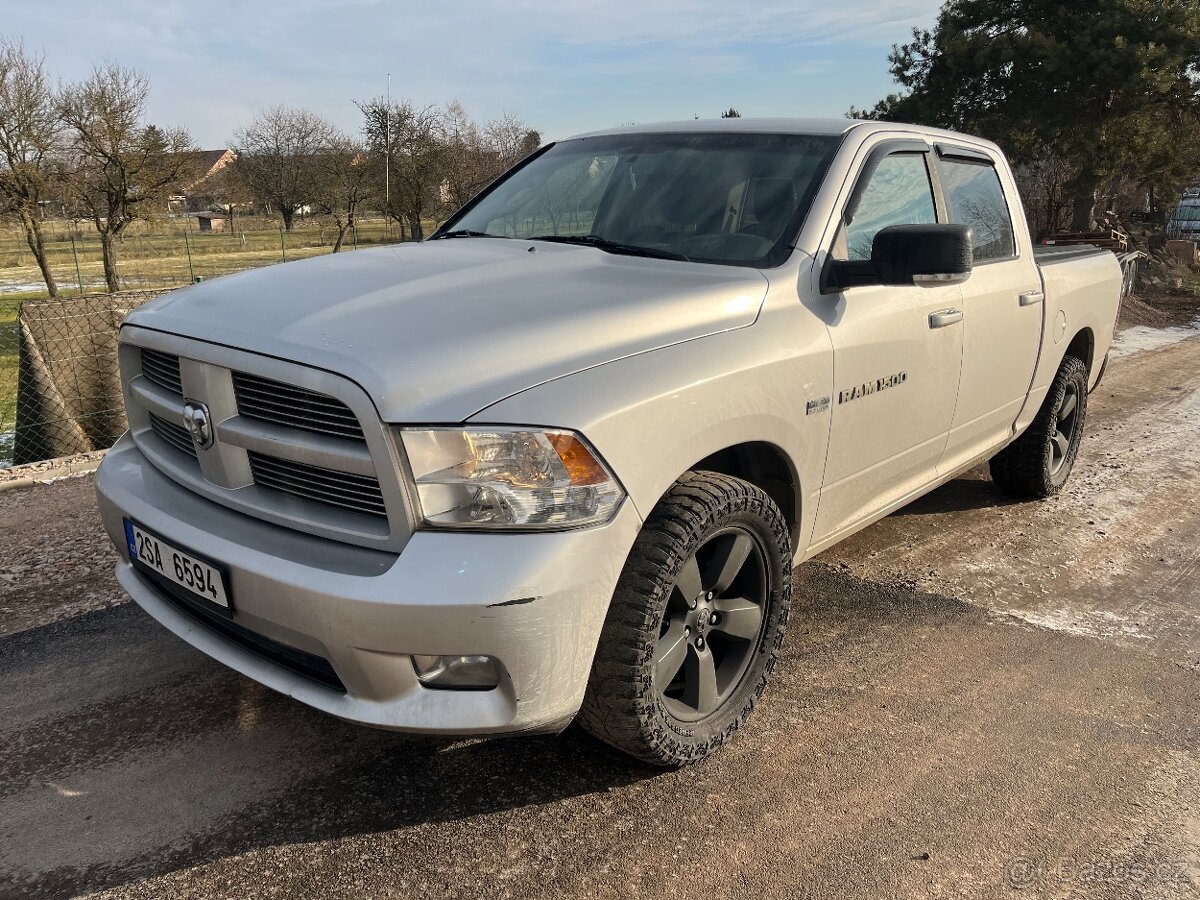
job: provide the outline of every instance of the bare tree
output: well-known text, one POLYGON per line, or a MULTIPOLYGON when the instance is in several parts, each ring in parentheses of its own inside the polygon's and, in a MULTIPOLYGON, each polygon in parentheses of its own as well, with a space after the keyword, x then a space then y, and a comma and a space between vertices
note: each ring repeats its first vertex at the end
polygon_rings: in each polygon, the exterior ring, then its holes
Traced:
POLYGON ((59 104, 61 117, 69 132, 69 187, 92 221, 100 237, 106 283, 110 292, 121 289, 116 243, 135 220, 149 217, 153 209, 164 204, 175 186, 195 179, 194 145, 185 129, 164 129, 142 122, 150 85, 144 73, 112 64, 97 67, 86 81, 64 87, 59 104))
POLYGON ((506 114, 479 127, 473 123, 457 100, 447 106, 443 121, 444 163, 444 177, 441 200, 453 210, 460 207, 513 165, 537 149, 541 142, 540 133, 514 114, 506 114))
POLYGON ((1071 183, 1075 175, 1075 167, 1061 157, 1045 156, 1023 164, 1014 171, 1030 230, 1035 240, 1040 240, 1055 232, 1066 230, 1071 225, 1072 205, 1071 183))
POLYGON ((250 124, 235 135, 233 148, 237 154, 235 171, 258 198, 278 210, 286 230, 292 230, 296 212, 315 201, 322 172, 319 157, 335 140, 335 129, 326 119, 307 109, 276 105, 260 112, 250 124))
POLYGON ((28 245, 34 256, 51 297, 58 297, 58 289, 48 262, 42 228, 42 202, 46 201, 59 176, 57 155, 61 146, 62 130, 55 93, 49 83, 44 67, 44 58, 27 53, 21 42, 0 37, 0 210, 9 210, 20 222, 28 245))
POLYGON ((488 162, 482 134, 459 101, 455 100, 448 104, 443 115, 442 127, 444 150, 444 164, 443 179, 439 187, 439 200, 441 206, 457 209, 473 197, 490 179, 488 162))
POLYGON ((315 198, 317 207, 332 219, 338 231, 332 252, 339 252, 348 233, 354 228, 358 210, 372 195, 375 184, 370 159, 363 144, 345 135, 338 134, 333 136, 329 145, 319 156, 317 162, 321 174, 315 198))
POLYGON ((424 217, 445 214, 461 206, 512 165, 538 148, 541 134, 515 115, 507 114, 480 126, 474 122, 457 100, 440 109, 434 107, 416 108, 409 100, 389 105, 384 98, 358 103, 365 117, 364 132, 371 159, 371 169, 383 211, 418 241, 424 237, 424 217))
POLYGON ((520 160, 537 150, 541 144, 541 133, 513 113, 506 113, 499 118, 489 121, 483 128, 485 146, 495 155, 495 170, 491 176, 495 178, 520 160))
POLYGON ((389 105, 384 98, 358 103, 365 119, 364 132, 375 161, 373 168, 376 178, 383 179, 385 168, 389 176, 387 190, 378 192, 385 196, 384 213, 407 229, 414 240, 424 238, 423 216, 439 203, 445 168, 445 145, 442 113, 434 107, 416 108, 409 100, 389 105))

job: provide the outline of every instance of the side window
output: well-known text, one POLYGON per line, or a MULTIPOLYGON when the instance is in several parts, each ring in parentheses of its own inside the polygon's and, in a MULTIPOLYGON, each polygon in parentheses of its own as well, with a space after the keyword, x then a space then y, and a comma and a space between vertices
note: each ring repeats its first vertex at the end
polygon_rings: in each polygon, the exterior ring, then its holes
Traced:
POLYGON ((835 243, 833 255, 836 260, 870 260, 873 239, 877 232, 888 226, 906 224, 933 224, 937 220, 931 184, 924 153, 897 153, 883 159, 872 175, 860 198, 850 223, 843 226, 835 243))
POLYGON ((994 166, 989 163, 978 163, 955 159, 942 159, 939 168, 951 223, 971 225, 974 241, 974 262, 1012 257, 1015 253, 1014 234, 1010 215, 999 178, 994 166))

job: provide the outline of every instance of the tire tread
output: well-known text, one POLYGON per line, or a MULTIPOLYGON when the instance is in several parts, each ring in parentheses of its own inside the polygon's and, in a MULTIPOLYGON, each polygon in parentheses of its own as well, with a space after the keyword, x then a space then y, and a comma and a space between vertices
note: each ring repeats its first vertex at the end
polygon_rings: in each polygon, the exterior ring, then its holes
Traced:
POLYGON ((759 488, 731 476, 694 470, 681 477, 656 506, 647 519, 620 576, 603 629, 578 722, 593 736, 646 762, 662 766, 678 766, 698 761, 729 740, 738 731, 757 703, 781 649, 791 596, 791 550, 788 529, 775 503, 759 488), (671 727, 672 720, 662 709, 654 690, 649 665, 653 657, 661 613, 660 597, 673 586, 675 574, 710 524, 734 512, 748 512, 767 524, 783 561, 781 601, 770 611, 763 636, 765 661, 751 689, 738 688, 744 707, 724 726, 699 740, 671 727))
POLYGON ((989 467, 993 482, 1009 497, 1043 499, 1057 494, 1068 480, 1077 452, 1082 431, 1086 423, 1087 369, 1084 363, 1074 356, 1066 356, 1036 417, 1024 433, 990 460, 989 467), (1080 387, 1076 428, 1078 432, 1069 451, 1066 476, 1056 483, 1049 472, 1050 439, 1053 433, 1053 416, 1066 386, 1072 380, 1076 380, 1080 387))

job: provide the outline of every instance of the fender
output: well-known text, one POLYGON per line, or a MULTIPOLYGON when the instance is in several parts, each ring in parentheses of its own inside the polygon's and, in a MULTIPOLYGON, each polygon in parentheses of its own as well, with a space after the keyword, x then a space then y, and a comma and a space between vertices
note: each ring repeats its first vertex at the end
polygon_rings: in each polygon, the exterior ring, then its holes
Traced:
POLYGON ((793 525, 793 542, 798 550, 810 536, 828 437, 831 405, 819 401, 832 395, 832 356, 823 324, 813 319, 811 328, 797 328, 796 316, 809 315, 799 305, 769 313, 748 329, 716 335, 589 369, 530 389, 487 408, 471 419, 472 423, 571 427, 587 437, 622 483, 643 520, 679 476, 703 460, 737 445, 760 443, 776 448, 788 462, 799 518, 793 525), (806 344, 799 352, 779 339, 788 334, 806 344), (789 328, 771 327, 769 320, 776 315, 789 321, 789 328), (714 359, 720 360, 719 374, 714 374, 714 359))

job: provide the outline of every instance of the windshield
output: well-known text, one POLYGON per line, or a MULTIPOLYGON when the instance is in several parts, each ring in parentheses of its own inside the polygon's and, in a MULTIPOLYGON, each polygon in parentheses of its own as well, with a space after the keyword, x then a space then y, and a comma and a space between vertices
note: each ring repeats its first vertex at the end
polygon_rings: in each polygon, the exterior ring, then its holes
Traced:
POLYGON ((832 137, 782 134, 620 134, 561 141, 504 178, 447 223, 435 237, 457 235, 576 242, 612 252, 742 266, 769 267, 784 261, 840 139, 832 137))

